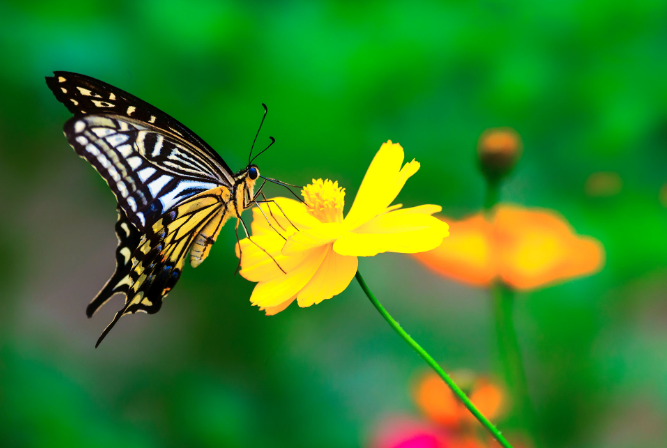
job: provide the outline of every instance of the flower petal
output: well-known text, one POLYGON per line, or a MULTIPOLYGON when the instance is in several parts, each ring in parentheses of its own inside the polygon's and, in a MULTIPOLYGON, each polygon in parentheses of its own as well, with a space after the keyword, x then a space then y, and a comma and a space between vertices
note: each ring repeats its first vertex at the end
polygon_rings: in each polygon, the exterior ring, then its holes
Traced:
POLYGON ((578 236, 564 218, 551 210, 525 209, 521 207, 506 205, 498 209, 494 221, 499 246, 498 263, 501 278, 509 285, 520 290, 528 290, 580 276, 592 274, 600 270, 604 262, 604 251, 600 243, 592 238, 578 236))
POLYGON ((298 294, 298 303, 300 307, 308 307, 339 294, 345 290, 354 277, 358 267, 358 261, 357 257, 343 256, 336 253, 330 245, 327 247, 327 254, 317 272, 310 281, 298 294))
MULTIPOLYGON (((404 209, 401 208, 403 204, 397 204, 387 208, 383 215, 391 212, 396 213, 392 216, 397 216, 396 214, 420 214, 431 215, 439 212, 443 209, 441 206, 428 204, 404 209)), ((357 232, 363 233, 364 226, 361 226, 354 230, 357 232)), ((371 221, 369 224, 373 222, 371 221)))
POLYGON ((293 224, 300 230, 308 228, 319 224, 319 221, 309 214, 304 204, 288 198, 279 197, 271 199, 276 203, 261 203, 253 209, 253 221, 251 225, 253 235, 260 235, 268 233, 276 233, 277 229, 282 235, 289 234, 297 230, 291 225, 293 224), (269 226, 269 221, 273 227, 269 226))
POLYGON ((341 223, 335 222, 333 223, 319 223, 315 226, 295 233, 288 239, 282 251, 283 255, 291 255, 320 246, 330 243, 336 239, 346 231, 341 223))
POLYGON ((360 187, 354 202, 345 220, 349 228, 354 228, 373 218, 387 208, 396 197, 406 182, 419 168, 419 163, 413 160, 401 168, 404 157, 403 149, 400 145, 389 141, 383 144, 371 163, 360 187))
POLYGON ((451 222, 452 235, 437 248, 427 253, 416 255, 417 259, 436 272, 470 284, 488 286, 497 277, 513 288, 519 290, 529 290, 572 278, 592 274, 600 270, 604 262, 604 250, 599 242, 593 238, 578 236, 564 218, 552 210, 532 209, 502 204, 496 207, 492 222, 488 223, 481 212, 458 222, 451 222))
POLYGON ((241 255, 241 263, 242 269, 239 273, 247 280, 255 282, 265 282, 286 275, 283 271, 288 272, 302 263, 310 253, 304 251, 293 256, 284 256, 281 252, 285 242, 280 236, 274 233, 270 233, 264 235, 252 236, 251 240, 247 238, 240 241, 241 254, 237 244, 237 257, 241 255))
POLYGON ((437 247, 448 234, 448 225, 429 214, 440 210, 439 206, 426 205, 418 207, 394 211, 378 216, 352 232, 346 233, 334 243, 334 249, 339 255, 358 256, 373 256, 383 252, 389 252, 414 253, 427 251, 437 247))
POLYGON ((323 247, 311 250, 300 264, 295 268, 271 280, 258 283, 254 289, 250 300, 253 304, 264 308, 275 307, 292 298, 308 283, 317 271, 327 253, 327 248, 323 247))
POLYGON ((259 245, 270 254, 276 252, 279 254, 285 241, 276 234, 265 234, 267 235, 252 236, 252 242, 247 238, 240 240, 235 247, 236 256, 241 259, 241 263, 242 269, 264 261, 264 258, 268 258, 265 252, 258 248, 259 245))
MULTIPOLYGON (((469 396, 471 400, 483 414, 488 418, 494 420, 502 414, 505 398, 503 390, 499 387, 483 378, 479 378, 476 382, 469 396)), ((475 420, 475 417, 464 409, 462 404, 460 404, 461 412, 462 416, 470 421, 475 420)))
POLYGON ((279 305, 271 307, 260 307, 260 310, 265 311, 265 314, 268 316, 274 315, 282 311, 288 307, 296 298, 297 297, 294 297, 290 299, 285 301, 279 305))
POLYGON ((439 274, 470 284, 482 286, 488 286, 497 274, 497 263, 494 255, 495 249, 492 225, 485 220, 483 215, 480 213, 461 221, 455 221, 445 217, 441 218, 450 223, 451 236, 445 239, 439 247, 427 252, 415 254, 416 258, 430 269, 439 274))
POLYGON ((414 399, 421 410, 430 420, 446 427, 456 429, 460 423, 461 415, 459 402, 447 385, 438 375, 432 372, 427 372, 419 381, 415 388, 414 399))

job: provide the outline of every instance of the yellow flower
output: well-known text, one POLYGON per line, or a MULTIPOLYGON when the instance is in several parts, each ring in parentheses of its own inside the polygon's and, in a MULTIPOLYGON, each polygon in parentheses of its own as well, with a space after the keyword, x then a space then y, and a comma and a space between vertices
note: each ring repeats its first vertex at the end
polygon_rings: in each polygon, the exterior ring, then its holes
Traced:
POLYGON ((372 256, 385 252, 416 253, 430 250, 440 245, 444 237, 448 236, 448 225, 431 215, 442 210, 438 205, 426 205, 403 209, 401 204, 390 206, 407 181, 421 166, 414 160, 402 166, 404 157, 403 148, 398 144, 389 141, 382 145, 369 167, 350 211, 343 218, 344 190, 334 181, 318 179, 301 191, 305 204, 286 198, 275 198, 276 205, 262 204, 262 209, 253 209, 252 238, 241 240, 236 252, 241 259, 241 276, 257 283, 250 300, 268 315, 273 315, 283 310, 296 299, 300 307, 307 307, 339 294, 349 285, 357 270, 359 256, 372 256))

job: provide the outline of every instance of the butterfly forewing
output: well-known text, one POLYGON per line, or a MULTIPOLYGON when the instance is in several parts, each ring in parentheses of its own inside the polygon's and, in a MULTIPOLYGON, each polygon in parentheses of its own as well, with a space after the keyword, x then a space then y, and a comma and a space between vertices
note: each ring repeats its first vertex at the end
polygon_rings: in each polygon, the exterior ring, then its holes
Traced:
POLYGON ((70 143, 77 153, 91 163, 107 182, 131 222, 140 230, 150 226, 165 212, 178 203, 201 192, 226 184, 226 179, 218 178, 211 166, 212 161, 168 136, 132 120, 114 116, 87 115, 72 118, 65 124, 65 133, 70 143))
POLYGON ((230 182, 233 180, 232 171, 222 158, 211 147, 192 131, 177 120, 157 108, 125 91, 93 78, 79 74, 61 71, 55 71, 53 77, 46 77, 47 84, 58 100, 66 106, 74 115, 89 114, 112 114, 124 117, 155 126, 164 133, 177 135, 193 145, 200 152, 206 154, 216 161, 221 177, 227 177, 230 182))

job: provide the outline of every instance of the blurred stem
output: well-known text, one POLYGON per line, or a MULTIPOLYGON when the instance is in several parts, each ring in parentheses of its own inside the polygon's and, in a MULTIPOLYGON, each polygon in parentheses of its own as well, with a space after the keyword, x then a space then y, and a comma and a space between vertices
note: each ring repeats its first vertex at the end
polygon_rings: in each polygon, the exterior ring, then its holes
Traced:
POLYGON ((531 435, 537 447, 537 440, 534 426, 533 409, 527 389, 527 381, 519 344, 513 321, 514 291, 504 284, 496 282, 491 289, 494 306, 499 353, 503 370, 504 380, 510 392, 512 399, 512 403, 523 426, 531 435))
MULTIPOLYGON (((491 287, 491 293, 493 302, 499 353, 505 383, 510 391, 511 397, 521 424, 532 436, 533 441, 537 446, 537 440, 534 425, 534 413, 531 401, 528 393, 526 375, 513 319, 514 291, 503 283, 496 281, 491 287)), ((491 222, 495 206, 499 198, 500 180, 487 179, 486 185, 487 187, 484 202, 484 210, 487 220, 491 222)))
POLYGON ((484 210, 488 219, 492 212, 495 205, 497 204, 499 196, 500 181, 492 180, 488 179, 486 183, 486 192, 484 202, 484 210))
POLYGON ((417 353, 445 382, 456 396, 461 400, 466 407, 503 447, 508 448, 512 448, 508 441, 504 438, 498 430, 475 406, 466 395, 448 375, 422 347, 413 340, 391 316, 380 303, 370 290, 359 271, 357 271, 356 278, 364 292, 375 307, 387 322, 417 353))

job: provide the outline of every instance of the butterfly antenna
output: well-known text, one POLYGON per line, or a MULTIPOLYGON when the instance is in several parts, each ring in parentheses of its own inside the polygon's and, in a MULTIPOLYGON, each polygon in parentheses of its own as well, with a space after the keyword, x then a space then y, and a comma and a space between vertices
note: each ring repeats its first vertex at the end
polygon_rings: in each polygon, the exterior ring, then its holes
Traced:
POLYGON ((251 164, 252 154, 254 147, 255 144, 262 127, 264 121, 268 112, 268 108, 267 108, 266 104, 262 103, 262 105, 264 109, 264 113, 257 132, 252 144, 251 149, 249 156, 249 165, 251 164))
POLYGON ((251 163, 264 152, 270 148, 275 142, 275 139, 271 136, 270 135, 271 142, 267 147, 254 157, 252 159, 250 162, 251 163))

